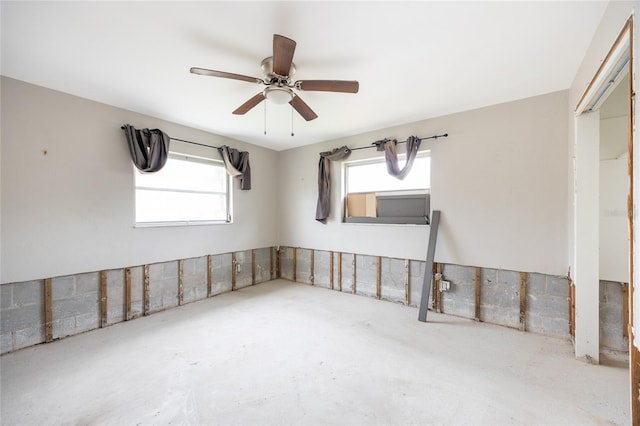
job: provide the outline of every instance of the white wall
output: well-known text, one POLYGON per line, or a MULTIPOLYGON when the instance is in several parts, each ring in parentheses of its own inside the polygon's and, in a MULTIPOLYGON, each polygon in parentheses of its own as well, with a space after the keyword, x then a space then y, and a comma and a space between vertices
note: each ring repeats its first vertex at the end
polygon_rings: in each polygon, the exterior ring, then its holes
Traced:
POLYGON ((623 282, 629 282, 629 255, 627 209, 628 179, 627 169, 628 155, 626 154, 617 159, 600 161, 600 280, 623 282))
POLYGON ((626 110, 628 103, 628 81, 624 81, 607 100, 601 110, 600 131, 599 207, 599 276, 600 280, 623 282, 629 282, 629 248, 627 206, 627 197, 629 188, 628 175, 628 114, 626 110), (601 118, 606 108, 619 108, 615 116, 601 118))
MULTIPOLYGON (((602 19, 572 83, 569 92, 569 137, 567 141, 569 154, 569 168, 571 172, 567 181, 568 187, 569 219, 568 234, 568 241, 573 242, 575 239, 573 234, 574 224, 573 206, 575 202, 575 185, 573 169, 575 154, 575 110, 580 99, 621 31, 634 10, 640 6, 640 2, 634 1, 613 1, 608 4, 607 9, 602 19)), ((575 272, 574 256, 575 248, 572 242, 568 247, 569 251, 568 256, 571 263, 571 270, 575 272)), ((637 47, 639 27, 636 22, 634 26, 634 43, 637 47)), ((638 58, 634 57, 634 69, 638 70, 638 58)))
MULTIPOLYGON (((334 178, 332 214, 326 226, 315 221, 318 152, 341 146, 360 147, 385 137, 403 140, 412 134, 422 137, 449 132, 449 138, 423 142, 422 149, 432 149, 432 191, 431 208, 443 211, 435 260, 441 262, 563 275, 567 274, 567 156, 566 141, 568 136, 567 91, 546 95, 437 118, 286 151, 280 153, 279 183, 282 208, 279 241, 283 245, 424 260, 429 230, 425 226, 341 224, 340 165, 334 164, 331 170, 334 178)), ((355 151, 351 159, 381 155, 374 150, 355 151)))
POLYGON ((599 135, 600 115, 599 111, 581 115, 576 120, 576 145, 575 149, 576 159, 574 172, 576 177, 575 208, 575 243, 575 268, 571 270, 576 284, 575 299, 575 356, 595 364, 599 363, 599 228, 599 197, 598 193, 599 181, 599 135))
POLYGON ((121 267, 269 246, 277 244, 276 219, 277 214, 275 170, 278 154, 273 151, 58 92, 2 77, 1 84, 2 95, 1 232, 1 283, 12 282, 121 267), (127 122, 138 128, 159 128, 173 137, 218 146, 224 144, 250 152, 253 188, 249 191, 239 191, 238 181, 234 183, 234 224, 224 225, 151 228, 134 228, 134 206, 133 167, 129 156, 124 133, 119 126, 127 122))

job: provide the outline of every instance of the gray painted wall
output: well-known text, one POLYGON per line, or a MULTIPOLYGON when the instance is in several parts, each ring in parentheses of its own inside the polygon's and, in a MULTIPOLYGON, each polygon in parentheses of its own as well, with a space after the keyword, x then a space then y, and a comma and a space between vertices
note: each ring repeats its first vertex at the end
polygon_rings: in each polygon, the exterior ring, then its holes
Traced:
MULTIPOLYGON (((420 150, 430 150, 432 158, 431 195, 431 209, 443 211, 436 255, 437 262, 560 275, 566 275, 568 267, 567 250, 567 144, 568 131, 567 112, 568 92, 564 91, 418 122, 281 152, 279 172, 280 203, 288 208, 281 210, 279 243, 283 245, 421 260, 425 259, 429 228, 415 225, 341 224, 341 164, 333 163, 331 170, 333 182, 331 218, 325 226, 314 220, 316 202, 318 153, 340 146, 361 147, 386 137, 402 140, 413 134, 422 137, 448 132, 448 138, 423 142, 420 150)), ((381 153, 371 149, 353 152, 349 160, 380 157, 381 153)))
MULTIPOLYGON (((1 233, 1 282, 5 283, 53 277, 199 256, 276 245, 277 204, 273 202, 277 190, 274 171, 277 164, 277 152, 241 142, 11 79, 2 76, 1 85, 2 94, 1 233), (234 224, 184 227, 134 228, 134 169, 130 160, 124 133, 119 127, 127 122, 138 128, 160 128, 172 137, 218 146, 224 144, 250 152, 253 189, 242 192, 234 181, 233 200, 234 224)), ((182 149, 189 149, 194 153, 219 158, 217 152, 206 148, 196 149, 190 145, 182 149)))

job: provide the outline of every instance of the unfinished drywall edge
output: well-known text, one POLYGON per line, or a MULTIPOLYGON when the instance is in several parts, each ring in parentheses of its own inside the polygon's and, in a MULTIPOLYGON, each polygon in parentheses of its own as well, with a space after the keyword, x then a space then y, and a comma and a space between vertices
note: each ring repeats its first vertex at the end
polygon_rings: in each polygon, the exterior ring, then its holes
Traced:
POLYGON ((274 246, 229 253, 223 253, 157 263, 21 282, 0 284, 0 353, 7 353, 37 344, 60 339, 197 301, 223 293, 231 291, 231 278, 234 267, 241 269, 235 274, 237 281, 237 289, 275 279, 274 246), (232 256, 237 261, 232 264, 232 256))

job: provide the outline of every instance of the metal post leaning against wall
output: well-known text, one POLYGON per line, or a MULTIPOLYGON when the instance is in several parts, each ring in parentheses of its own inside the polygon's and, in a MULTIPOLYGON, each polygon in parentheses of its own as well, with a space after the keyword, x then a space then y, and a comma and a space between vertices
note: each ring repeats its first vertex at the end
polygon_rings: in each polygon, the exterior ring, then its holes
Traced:
POLYGON ((428 247, 423 280, 423 285, 418 320, 422 322, 426 322, 427 316, 429 293, 431 292, 431 288, 433 265, 434 260, 440 214, 440 210, 434 210, 432 213, 428 247))

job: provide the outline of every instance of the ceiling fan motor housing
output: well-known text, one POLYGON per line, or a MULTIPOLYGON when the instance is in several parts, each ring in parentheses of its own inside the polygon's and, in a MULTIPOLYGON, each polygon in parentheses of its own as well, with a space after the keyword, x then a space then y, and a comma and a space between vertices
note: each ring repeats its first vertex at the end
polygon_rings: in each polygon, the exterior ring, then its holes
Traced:
POLYGON ((291 78, 296 72, 296 65, 292 62, 287 76, 281 76, 273 72, 273 57, 266 57, 261 63, 261 68, 267 82, 281 86, 288 86, 291 78))

